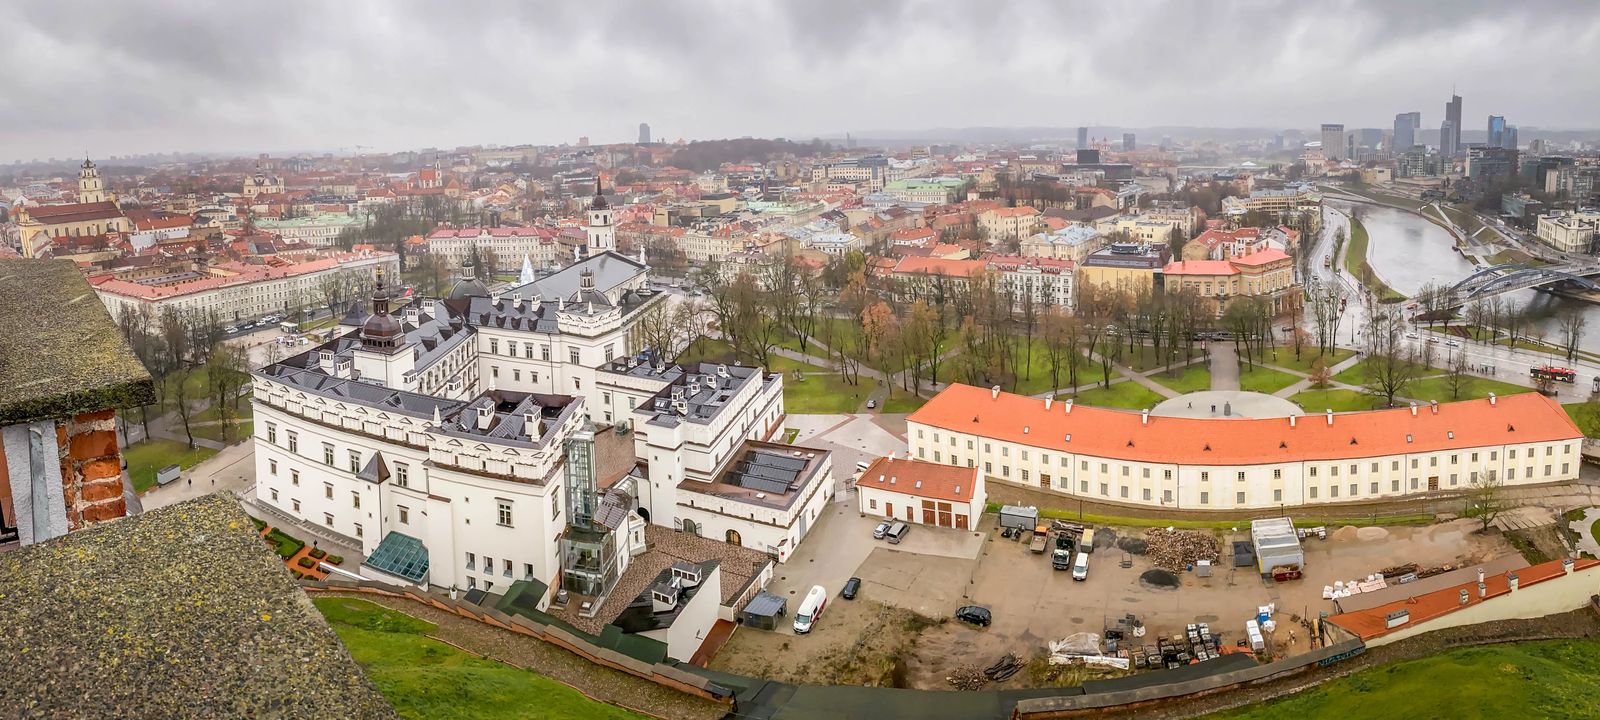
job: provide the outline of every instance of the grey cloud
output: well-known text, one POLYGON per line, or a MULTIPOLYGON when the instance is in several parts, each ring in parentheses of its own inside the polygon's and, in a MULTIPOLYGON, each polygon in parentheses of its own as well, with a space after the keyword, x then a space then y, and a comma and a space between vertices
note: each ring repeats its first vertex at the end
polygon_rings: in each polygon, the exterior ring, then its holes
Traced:
POLYGON ((361 144, 389 149, 481 143, 624 141, 643 120, 665 139, 754 135, 802 137, 873 129, 1080 124, 1311 127, 1323 121, 1383 127, 1396 112, 1418 109, 1435 128, 1452 83, 1465 98, 1468 117, 1498 113, 1523 126, 1600 127, 1600 51, 1600 6, 1558 0, 1423 2, 1261 0, 1235 3, 1150 0, 1127 2, 864 0, 566 2, 357 0, 334 3, 218 3, 196 0, 97 2, 26 0, 8 12, 8 42, 0 46, 0 159, 192 149, 227 151, 329 150, 361 144))

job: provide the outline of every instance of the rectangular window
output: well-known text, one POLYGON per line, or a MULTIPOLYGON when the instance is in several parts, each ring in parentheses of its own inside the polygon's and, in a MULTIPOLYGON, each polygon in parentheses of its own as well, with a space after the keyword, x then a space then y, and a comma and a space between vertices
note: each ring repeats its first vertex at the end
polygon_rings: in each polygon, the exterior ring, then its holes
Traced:
POLYGON ((1002 477, 1010 477, 1009 471, 1011 466, 1006 466, 1002 466, 1002 477))
POLYGON ((541 346, 541 359, 544 361, 551 361, 551 353, 550 346, 546 344, 541 346))
POLYGON ((403 488, 409 487, 409 468, 407 464, 403 463, 395 463, 395 478, 396 486, 403 488))
POLYGON ((1107 483, 1100 483, 1100 494, 1103 496, 1109 496, 1109 487, 1107 483))
MULTIPOLYGON (((1028 481, 1030 478, 1030 474, 1028 470, 1024 469, 1020 470, 1020 477, 1022 481, 1028 481)), ((935 459, 937 460, 937 456, 935 459)))
POLYGON ((876 510, 877 508, 877 501, 874 497, 874 499, 869 499, 869 509, 876 510))
POLYGON ((1397 479, 1391 481, 1391 492, 1400 492, 1400 481, 1397 479))
POLYGON ((1318 496, 1318 490, 1316 486, 1312 486, 1308 488, 1309 494, 1309 499, 1316 499, 1318 496))
POLYGON ((1164 490, 1162 502, 1167 503, 1172 502, 1172 490, 1164 490))
POLYGON ((1353 497, 1358 495, 1358 484, 1353 483, 1349 485, 1349 495, 1353 497))
POLYGON ((331 499, 333 496, 333 484, 325 482, 325 498, 331 499))
POLYGON ((475 557, 474 553, 468 552, 466 554, 466 559, 465 568, 468 570, 475 570, 475 557))
POLYGON ((491 377, 495 379, 499 379, 499 366, 491 366, 491 377))
POLYGON ((288 448, 291 453, 297 453, 298 449, 297 433, 290 431, 287 434, 287 438, 288 448))
POLYGON ((277 475, 277 462, 274 458, 274 460, 269 460, 269 474, 275 476, 277 475))
POLYGON ((1142 500, 1149 502, 1152 498, 1152 491, 1148 488, 1144 488, 1142 491, 1142 500))
POLYGON ((569 347, 569 362, 573 364, 580 364, 580 355, 578 347, 569 347))
POLYGON ((1236 493, 1236 504, 1241 505, 1245 504, 1245 494, 1242 490, 1236 493))
POLYGON ((300 472, 296 469, 291 469, 291 484, 298 487, 300 480, 300 472))
POLYGON ((1239 481, 1245 481, 1245 471, 1238 471, 1236 474, 1236 479, 1239 481))
POLYGON ((355 473, 359 473, 361 470, 361 456, 359 451, 355 450, 349 450, 349 462, 350 472, 355 473))
POLYGON ((511 577, 513 573, 513 562, 509 560, 502 560, 503 566, 502 576, 507 577, 511 577))
POLYGON ((359 492, 352 491, 352 507, 358 510, 361 506, 361 497, 359 492))
POLYGON ((1273 502, 1282 502, 1282 489, 1275 489, 1273 492, 1273 502))
POLYGON ((1281 480, 1282 476, 1282 472, 1281 469, 1274 468, 1273 473, 1273 480, 1281 480))
POLYGON ((277 502, 279 498, 279 493, 277 489, 270 489, 271 496, 272 502, 277 502))
POLYGON ((524 579, 534 579, 534 566, 530 563, 524 563, 524 579))
POLYGON ((1200 504, 1209 504, 1209 493, 1203 490, 1200 494, 1200 504))
POLYGON ((334 516, 329 513, 324 513, 324 521, 325 525, 331 527, 334 522, 334 516))
POLYGON ((1335 498, 1339 496, 1338 489, 1338 485, 1331 485, 1329 490, 1329 494, 1330 498, 1335 498))
POLYGON ((499 354, 499 343, 498 339, 491 338, 489 341, 489 354, 494 355, 499 354))
POLYGON ((266 433, 267 443, 276 444, 276 425, 272 423, 266 423, 266 433))
POLYGON ((1377 494, 1379 491, 1379 484, 1376 482, 1372 482, 1370 485, 1370 492, 1373 494, 1377 494))
POLYGON ((551 502, 551 514, 552 520, 559 518, 560 513, 559 496, 552 493, 551 502))
POLYGON ((292 508, 294 512, 298 513, 301 509, 301 502, 297 499, 292 499, 292 508))
POLYGON ((517 353, 517 345, 516 341, 508 341, 507 346, 507 356, 515 357, 517 353))
POLYGON ((1311 466, 1308 471, 1309 477, 1317 477, 1317 466, 1311 466))
POLYGON ((521 374, 520 369, 513 369, 513 378, 514 382, 521 382, 521 374))
POLYGON ((406 506, 397 506, 398 519, 401 524, 409 524, 409 508, 406 506))
POLYGON ((1330 468, 1330 474, 1333 478, 1339 476, 1339 467, 1336 465, 1332 465, 1330 468))
POLYGON ((1370 472, 1375 473, 1379 472, 1379 462, 1372 462, 1370 468, 1370 472))
POLYGON ((334 446, 329 443, 323 443, 323 460, 324 464, 331 467, 335 465, 334 454, 334 446))
POLYGON ((1508 450, 1508 460, 1515 460, 1517 457, 1517 450, 1514 448, 1508 450))
POLYGON ((524 354, 524 358, 529 359, 534 359, 534 346, 530 343, 525 343, 523 347, 524 354))
POLYGON ((1209 471, 1202 471, 1200 480, 1205 481, 1209 481, 1209 471))
POLYGON ((614 344, 608 344, 604 347, 605 361, 610 362, 615 356, 614 344))
POLYGON ((1163 480, 1172 480, 1172 469, 1165 469, 1163 472, 1163 480))
POLYGON ((1023 461, 1029 461, 1029 453, 1026 449, 1020 450, 1020 459, 1023 461))
POLYGON ((1002 457, 1009 457, 1009 446, 1002 446, 1001 453, 1002 457))
POLYGON ((360 538, 364 536, 364 531, 362 525, 359 523, 354 523, 354 532, 356 537, 360 538))
POLYGON ((1516 468, 1508 468, 1506 472, 1506 476, 1507 480, 1514 480, 1516 476, 1516 468))
MULTIPOLYGON (((498 524, 502 526, 508 527, 512 526, 512 505, 510 501, 504 500, 498 500, 497 504, 498 516, 498 524)), ((509 574, 509 565, 507 571, 509 574)))
POLYGON ((984 468, 985 474, 991 475, 993 474, 992 467, 992 463, 989 461, 985 461, 984 468))
POLYGON ((1129 490, 1128 486, 1124 485, 1119 487, 1119 493, 1121 498, 1126 499, 1129 497, 1129 490))
POLYGON ((485 574, 493 574, 495 566, 493 558, 485 555, 483 559, 482 569, 485 574))

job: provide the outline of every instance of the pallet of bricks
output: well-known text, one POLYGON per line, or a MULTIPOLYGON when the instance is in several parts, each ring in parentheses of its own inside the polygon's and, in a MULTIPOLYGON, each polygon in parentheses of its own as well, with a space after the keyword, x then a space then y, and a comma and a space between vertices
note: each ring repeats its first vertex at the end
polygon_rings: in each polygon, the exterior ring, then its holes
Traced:
POLYGON ((1219 653, 1219 640, 1210 632, 1208 624, 1200 623, 1196 624, 1189 624, 1186 629, 1186 635, 1194 658, 1199 661, 1204 661, 1218 657, 1219 653))

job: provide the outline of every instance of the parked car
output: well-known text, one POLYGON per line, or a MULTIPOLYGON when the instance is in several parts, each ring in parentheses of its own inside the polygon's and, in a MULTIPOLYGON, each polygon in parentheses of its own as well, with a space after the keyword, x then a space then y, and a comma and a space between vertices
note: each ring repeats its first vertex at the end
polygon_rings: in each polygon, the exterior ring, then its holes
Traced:
POLYGON ((846 599, 852 600, 856 598, 861 586, 861 581, 859 577, 851 577, 844 585, 841 591, 841 596, 846 599))
POLYGON ((869 399, 866 404, 867 409, 874 409, 877 407, 877 403, 875 399, 869 399))
POLYGON ((873 531, 873 537, 876 539, 883 539, 886 535, 891 526, 891 522, 885 521, 877 524, 873 531))
POLYGON ((1447 346, 1452 347, 1461 347, 1462 345, 1461 341, 1456 339, 1450 339, 1446 341, 1447 346))
POLYGON ((980 606, 964 606, 959 608, 955 613, 955 618, 962 621, 975 625, 983 627, 987 627, 991 624, 992 618, 991 612, 988 608, 980 606))
POLYGON ((1417 339, 1419 335, 1415 332, 1409 332, 1409 331, 1405 333, 1405 337, 1409 339, 1417 339))

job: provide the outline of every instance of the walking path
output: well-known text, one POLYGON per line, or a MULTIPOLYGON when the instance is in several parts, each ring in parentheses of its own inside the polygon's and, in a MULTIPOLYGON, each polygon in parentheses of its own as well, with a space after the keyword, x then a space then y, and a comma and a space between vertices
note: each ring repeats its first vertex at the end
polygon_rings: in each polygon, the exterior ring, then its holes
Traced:
POLYGON ((1582 518, 1569 523, 1568 527, 1577 534, 1576 549, 1580 552, 1586 552, 1596 557, 1600 557, 1600 541, 1597 540, 1592 531, 1595 522, 1600 519, 1600 508, 1591 507, 1586 510, 1582 518))
POLYGON ((1241 389, 1239 360, 1236 348, 1229 343, 1217 342, 1208 348, 1210 355, 1210 389, 1214 391, 1237 391, 1241 389))
MULTIPOLYGON (((1303 378, 1273 394, 1278 397, 1287 398, 1304 391, 1314 389, 1313 384, 1307 374, 1293 369, 1281 367, 1274 365, 1266 365, 1274 369, 1303 378)), ((1358 353, 1329 368, 1329 379, 1327 389, 1346 389, 1360 391, 1361 388, 1347 384, 1331 379, 1333 375, 1352 367, 1362 359, 1362 355, 1358 353)))

